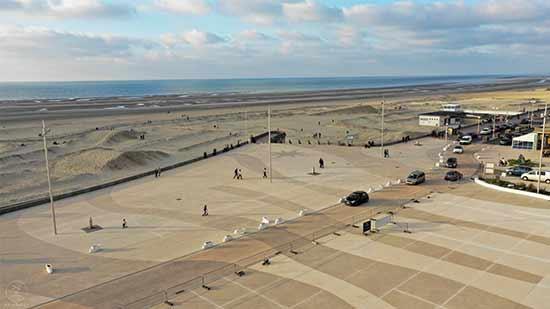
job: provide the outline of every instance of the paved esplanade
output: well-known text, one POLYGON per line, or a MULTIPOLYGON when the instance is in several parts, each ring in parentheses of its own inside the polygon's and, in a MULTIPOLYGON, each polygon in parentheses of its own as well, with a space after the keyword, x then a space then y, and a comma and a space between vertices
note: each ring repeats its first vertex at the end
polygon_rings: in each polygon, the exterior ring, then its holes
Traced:
MULTIPOLYGON (((419 198, 435 191, 432 207, 422 208, 424 201, 400 212, 398 218, 417 228, 432 224, 434 229, 448 220, 450 234, 461 224, 480 233, 490 233, 510 236, 515 229, 493 230, 491 221, 483 221, 481 215, 473 222, 464 208, 460 213, 441 214, 436 201, 444 202, 449 190, 457 203, 467 195, 460 185, 450 186, 441 180, 440 172, 430 173, 428 183, 418 187, 395 186, 373 194, 368 207, 351 208, 335 205, 340 197, 350 191, 380 185, 405 176, 414 168, 431 169, 442 146, 442 141, 425 139, 422 146, 408 144, 390 147, 391 159, 380 160, 379 150, 331 146, 299 147, 288 145, 274 145, 274 175, 273 185, 261 177, 268 158, 265 145, 255 145, 164 174, 158 179, 152 178, 58 203, 58 236, 52 236, 48 206, 43 206, 0 217, 2 236, 2 284, 8 292, 3 294, 0 303, 28 306, 70 294, 61 300, 48 304, 47 308, 70 307, 114 307, 186 281, 201 274, 277 246, 330 225, 349 221, 353 217, 367 216, 377 211, 393 209, 415 197, 419 198), (224 236, 240 228, 256 229, 262 217, 292 219, 303 209, 315 210, 328 208, 318 214, 307 216, 279 228, 271 228, 215 249, 189 255, 198 250, 204 241, 221 242, 224 236), (321 156, 327 167, 317 177, 308 174, 321 156), (104 229, 91 233, 82 232, 90 217, 104 229), (242 168, 243 180, 232 180, 234 168, 242 168), (176 258, 177 259, 124 278, 119 277, 176 258), (91 254, 87 251, 92 244, 100 244, 104 250, 91 254), (49 276, 44 270, 45 263, 52 263, 56 271, 49 276), (203 204, 208 204, 209 216, 201 216, 203 204), (126 218, 129 228, 121 229, 122 218, 126 218)), ((191 291, 181 294, 174 302, 185 308, 207 308, 332 307, 336 308, 357 307, 359 298, 375 307, 403 307, 413 299, 419 304, 439 304, 451 299, 447 304, 463 304, 467 299, 486 298, 506 304, 525 304, 518 295, 501 295, 480 285, 470 289, 468 278, 454 277, 442 271, 417 269, 419 264, 394 259, 416 253, 412 261, 419 262, 418 254, 433 259, 456 258, 450 262, 465 268, 472 257, 491 262, 490 256, 479 257, 477 252, 456 256, 457 248, 440 249, 453 241, 433 241, 426 235, 395 233, 394 240, 383 235, 367 239, 356 234, 356 229, 350 228, 322 240, 320 244, 296 255, 286 252, 276 257, 270 267, 254 266, 242 279, 226 278, 216 282, 213 291, 191 291), (422 290, 419 286, 438 286, 446 279, 437 294, 422 290), (351 274, 348 265, 357 270, 381 271, 375 274, 351 274), (373 244, 381 248, 373 252, 358 249, 373 244), (429 256, 435 247, 448 254, 429 256), (375 268, 371 263, 384 263, 375 268)), ((515 287, 509 280, 523 280, 542 296, 546 290, 535 289, 545 276, 534 271, 538 266, 511 267, 512 262, 503 261, 477 271, 488 272, 496 266, 491 275, 504 277, 508 287, 515 287)), ((470 150, 459 158, 464 170, 471 174, 476 166, 470 150)), ((530 231, 523 235, 523 243, 533 243, 530 231)), ((542 247, 545 237, 541 235, 535 244, 542 247)), ((536 257, 544 264, 543 253, 536 257)), ((454 235, 454 243, 463 235, 454 235)), ((464 206, 475 206, 477 201, 464 206)))

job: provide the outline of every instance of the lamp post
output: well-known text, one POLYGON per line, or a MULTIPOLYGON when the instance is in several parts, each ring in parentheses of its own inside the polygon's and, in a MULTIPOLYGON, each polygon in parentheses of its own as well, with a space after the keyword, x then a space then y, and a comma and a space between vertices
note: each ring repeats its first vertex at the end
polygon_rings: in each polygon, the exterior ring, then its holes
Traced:
POLYGON ((543 117, 542 137, 541 142, 541 146, 539 158, 538 182, 537 185, 537 193, 540 193, 541 178, 542 172, 542 163, 544 147, 545 140, 545 136, 546 122, 548 107, 548 103, 546 103, 545 106, 543 117))
POLYGON ((381 155, 383 159, 384 157, 384 125, 385 107, 385 100, 384 98, 381 104, 381 155))
POLYGON ((45 122, 46 121, 42 120, 42 130, 43 144, 45 160, 46 169, 47 175, 48 189, 50 201, 50 206, 52 215, 53 227, 54 235, 57 235, 56 219, 54 202, 53 198, 51 182, 49 165, 48 156, 47 143, 46 138, 46 134, 49 133, 49 130, 46 130, 45 122))
POLYGON ((269 178, 271 184, 272 182, 272 156, 271 137, 271 108, 269 104, 268 106, 268 139, 269 159, 269 178))

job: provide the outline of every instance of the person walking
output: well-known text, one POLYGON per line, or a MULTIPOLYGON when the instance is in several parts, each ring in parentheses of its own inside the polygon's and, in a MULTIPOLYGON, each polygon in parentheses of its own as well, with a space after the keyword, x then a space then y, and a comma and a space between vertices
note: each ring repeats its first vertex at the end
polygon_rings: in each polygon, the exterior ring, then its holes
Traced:
POLYGON ((266 179, 268 178, 267 172, 267 168, 264 168, 263 173, 263 178, 266 179))
POLYGON ((203 212, 202 216, 208 216, 208 208, 206 204, 205 204, 203 208, 203 212))
POLYGON ((319 166, 321 169, 324 168, 324 161, 321 157, 319 160, 319 166))
POLYGON ((233 179, 238 179, 239 173, 239 172, 238 168, 235 168, 234 173, 233 179))
POLYGON ((122 228, 125 229, 127 228, 127 222, 125 218, 123 218, 122 221, 122 228))
POLYGON ((243 178, 242 174, 242 170, 240 169, 238 169, 237 178, 237 179, 242 180, 243 178))
POLYGON ((384 158, 389 158, 390 157, 389 152, 389 150, 388 149, 384 149, 384 158))

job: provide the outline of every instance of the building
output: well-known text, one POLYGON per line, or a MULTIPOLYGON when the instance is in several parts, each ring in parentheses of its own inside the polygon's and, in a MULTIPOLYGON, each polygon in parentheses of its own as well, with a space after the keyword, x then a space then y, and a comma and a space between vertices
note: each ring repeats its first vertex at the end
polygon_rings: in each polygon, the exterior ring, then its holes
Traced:
MULTIPOLYGON (((534 132, 528 134, 513 138, 512 143, 512 149, 536 150, 540 150, 541 142, 543 139, 542 129, 539 129, 534 132)), ((544 149, 550 149, 550 129, 546 129, 544 136, 544 149)))
POLYGON ((442 110, 440 111, 425 113, 419 115, 419 125, 422 126, 439 127, 443 127, 447 126, 451 128, 458 128, 461 124, 461 118, 465 115, 461 112, 445 111, 442 110))

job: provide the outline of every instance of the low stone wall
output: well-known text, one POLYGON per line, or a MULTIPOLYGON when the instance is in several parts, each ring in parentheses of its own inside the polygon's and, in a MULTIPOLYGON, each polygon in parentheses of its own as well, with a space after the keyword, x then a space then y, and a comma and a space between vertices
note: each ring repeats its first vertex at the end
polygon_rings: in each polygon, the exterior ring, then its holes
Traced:
POLYGON ((490 189, 504 192, 514 194, 522 195, 534 198, 542 199, 548 201, 550 201, 550 196, 541 194, 514 189, 502 187, 497 185, 490 184, 478 178, 475 178, 474 180, 476 184, 477 184, 490 189))

